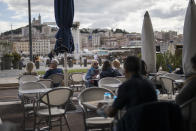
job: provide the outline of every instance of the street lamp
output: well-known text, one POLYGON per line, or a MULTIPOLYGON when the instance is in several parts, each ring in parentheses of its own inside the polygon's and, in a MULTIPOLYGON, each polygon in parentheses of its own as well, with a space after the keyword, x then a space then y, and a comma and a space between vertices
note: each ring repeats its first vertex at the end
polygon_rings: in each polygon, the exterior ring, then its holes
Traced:
POLYGON ((28 0, 28 7, 29 21, 29 47, 30 57, 30 61, 34 60, 33 59, 32 52, 32 38, 31 25, 31 4, 30 0, 28 0))

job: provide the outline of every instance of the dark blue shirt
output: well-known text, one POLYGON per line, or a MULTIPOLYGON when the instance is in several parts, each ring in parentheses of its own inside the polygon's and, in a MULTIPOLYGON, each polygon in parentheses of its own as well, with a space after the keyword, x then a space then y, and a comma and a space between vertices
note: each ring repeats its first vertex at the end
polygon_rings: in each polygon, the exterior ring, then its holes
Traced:
POLYGON ((63 74, 63 70, 59 68, 55 68, 57 69, 50 69, 47 71, 46 72, 43 78, 46 79, 51 75, 54 74, 63 74))
POLYGON ((105 77, 113 77, 122 76, 118 71, 111 68, 110 68, 106 70, 101 72, 100 75, 100 79, 104 78, 105 77))
POLYGON ((117 97, 114 102, 113 105, 114 108, 117 109, 122 109, 123 107, 127 107, 125 108, 128 109, 137 105, 143 104, 149 102, 157 101, 157 97, 156 92, 152 83, 146 79, 139 75, 133 75, 132 78, 122 84, 119 88, 118 92, 117 97))

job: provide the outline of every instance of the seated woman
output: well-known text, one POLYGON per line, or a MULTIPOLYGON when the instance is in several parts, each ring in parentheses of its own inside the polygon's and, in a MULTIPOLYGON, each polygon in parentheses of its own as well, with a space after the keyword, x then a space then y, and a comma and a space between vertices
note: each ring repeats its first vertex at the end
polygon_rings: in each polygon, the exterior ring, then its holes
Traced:
POLYGON ((35 75, 36 77, 37 73, 37 72, 33 71, 35 70, 35 66, 33 62, 28 62, 26 66, 26 72, 23 73, 23 75, 35 75))
POLYGON ((105 77, 110 77, 123 76, 116 70, 112 69, 111 65, 109 61, 105 61, 103 64, 102 71, 100 74, 100 79, 104 78, 105 77))
POLYGON ((124 72, 123 68, 120 67, 120 63, 116 58, 112 63, 112 64, 114 68, 114 70, 117 70, 122 76, 124 73, 124 72))
MULTIPOLYGON (((176 97, 176 103, 180 105, 184 104, 185 102, 193 98, 194 97, 196 97, 196 73, 194 73, 193 73, 185 82, 184 86, 181 91, 176 97)), ((192 67, 195 71, 196 72, 196 55, 194 55, 191 59, 192 67)))
POLYGON ((92 60, 91 65, 91 67, 88 71, 85 77, 86 81, 87 79, 86 85, 87 87, 98 86, 97 80, 96 79, 99 73, 98 62, 96 60, 92 60))

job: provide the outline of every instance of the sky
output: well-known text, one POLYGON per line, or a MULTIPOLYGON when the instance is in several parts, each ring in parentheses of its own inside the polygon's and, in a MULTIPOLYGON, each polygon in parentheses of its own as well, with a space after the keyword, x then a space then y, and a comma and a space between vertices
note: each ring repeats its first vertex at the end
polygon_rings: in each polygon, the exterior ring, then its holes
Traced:
MULTIPOLYGON (((124 29, 130 32, 141 32, 143 20, 143 17, 146 11, 150 11, 149 12, 154 30, 159 31, 166 31, 173 30, 182 33, 184 22, 185 15, 189 0, 74 0, 75 6, 75 12, 74 21, 80 21, 80 28, 105 28, 114 29, 119 28, 124 29)), ((28 5, 27 0, 0 0, 0 33, 11 29, 11 24, 13 29, 24 26, 28 24, 28 5)), ((42 22, 55 22, 54 13, 54 0, 31 0, 32 18, 35 17, 37 18, 39 14, 42 16, 42 22)))

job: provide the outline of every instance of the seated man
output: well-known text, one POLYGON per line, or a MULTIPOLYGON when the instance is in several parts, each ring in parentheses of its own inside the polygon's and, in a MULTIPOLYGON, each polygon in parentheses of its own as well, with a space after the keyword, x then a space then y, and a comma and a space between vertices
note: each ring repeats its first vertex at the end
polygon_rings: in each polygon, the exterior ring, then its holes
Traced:
POLYGON ((122 109, 124 107, 127 109, 129 109, 135 106, 146 103, 150 102, 157 101, 157 97, 156 92, 153 85, 148 80, 143 78, 141 75, 141 60, 138 58, 134 56, 131 56, 127 57, 124 64, 125 76, 127 80, 127 81, 122 84, 119 88, 118 92, 117 97, 114 102, 112 106, 110 106, 104 110, 104 111, 107 116, 114 117, 118 110, 122 109))
POLYGON ((54 59, 53 59, 50 64, 49 69, 50 70, 47 70, 43 78, 46 79, 51 75, 54 74, 63 74, 63 70, 61 68, 57 68, 58 64, 58 61, 54 59))

